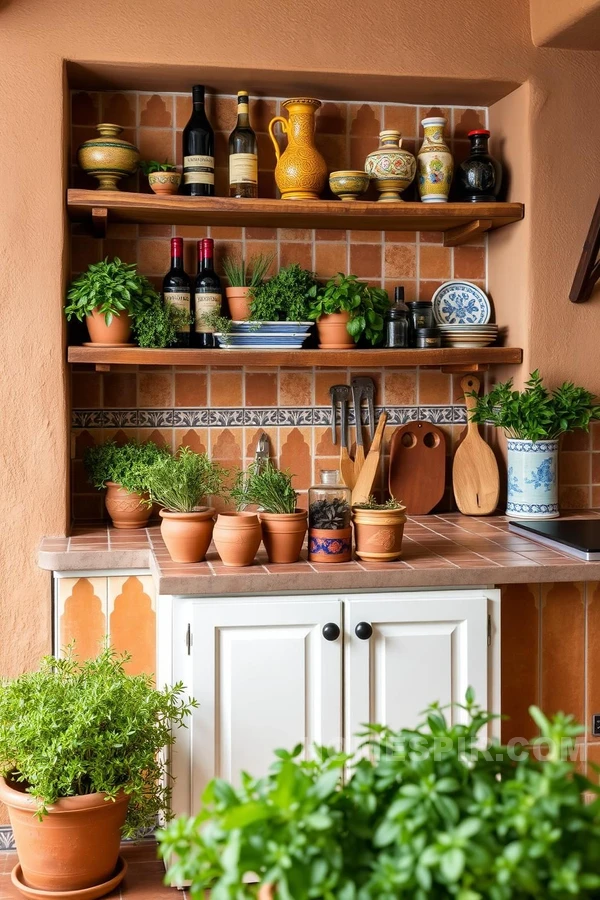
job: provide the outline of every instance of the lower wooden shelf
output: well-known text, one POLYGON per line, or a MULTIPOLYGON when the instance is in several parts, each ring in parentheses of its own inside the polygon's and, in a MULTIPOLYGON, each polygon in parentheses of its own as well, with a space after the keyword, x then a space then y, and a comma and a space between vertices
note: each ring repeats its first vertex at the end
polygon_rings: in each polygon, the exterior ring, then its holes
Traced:
POLYGON ((145 349, 137 347, 111 348, 80 346, 70 346, 68 350, 68 362, 94 364, 98 370, 107 370, 114 365, 191 366, 216 366, 228 368, 236 368, 243 366, 304 368, 309 366, 333 368, 359 368, 372 367, 413 368, 417 366, 442 367, 448 371, 465 372, 486 370, 490 365, 517 364, 522 361, 522 349, 509 347, 418 349, 393 350, 387 349, 321 350, 317 349, 283 350, 215 349, 145 349))

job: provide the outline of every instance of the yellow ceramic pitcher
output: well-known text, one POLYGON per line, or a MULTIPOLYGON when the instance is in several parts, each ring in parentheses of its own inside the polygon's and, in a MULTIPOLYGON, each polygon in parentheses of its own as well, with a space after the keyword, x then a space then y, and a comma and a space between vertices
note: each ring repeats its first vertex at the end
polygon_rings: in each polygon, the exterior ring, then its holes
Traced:
POLYGON ((295 98, 284 101, 283 106, 288 112, 289 117, 287 120, 281 116, 274 117, 269 124, 269 133, 274 146, 277 160, 275 179, 282 199, 318 199, 324 187, 327 176, 327 166, 324 159, 316 148, 314 139, 316 110, 321 106, 321 101, 310 98, 295 98), (272 127, 278 122, 288 138, 288 144, 282 155, 272 127))

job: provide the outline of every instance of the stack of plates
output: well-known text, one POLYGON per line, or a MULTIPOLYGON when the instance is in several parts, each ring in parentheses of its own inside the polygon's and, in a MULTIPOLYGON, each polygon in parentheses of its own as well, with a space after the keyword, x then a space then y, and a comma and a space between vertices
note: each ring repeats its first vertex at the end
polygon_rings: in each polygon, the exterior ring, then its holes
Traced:
POLYGON ((221 349, 300 349, 307 337, 313 322, 265 322, 233 321, 231 333, 216 333, 215 336, 221 349))
POLYGON ((440 324, 439 327, 442 334, 442 340, 443 346, 462 348, 486 347, 494 343, 498 336, 498 326, 495 324, 470 325, 440 324))

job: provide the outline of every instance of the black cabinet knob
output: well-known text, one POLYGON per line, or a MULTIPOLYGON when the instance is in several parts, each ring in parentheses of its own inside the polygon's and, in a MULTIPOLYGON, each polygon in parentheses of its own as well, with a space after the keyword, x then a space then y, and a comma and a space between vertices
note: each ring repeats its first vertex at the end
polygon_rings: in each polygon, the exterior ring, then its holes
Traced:
POLYGON ((334 641, 338 639, 340 635, 340 630, 339 626, 335 623, 328 623, 324 625, 322 631, 323 637, 328 641, 334 641))
POLYGON ((366 640, 370 639, 373 633, 372 626, 367 622, 359 622, 355 629, 355 633, 357 637, 361 640, 366 640))

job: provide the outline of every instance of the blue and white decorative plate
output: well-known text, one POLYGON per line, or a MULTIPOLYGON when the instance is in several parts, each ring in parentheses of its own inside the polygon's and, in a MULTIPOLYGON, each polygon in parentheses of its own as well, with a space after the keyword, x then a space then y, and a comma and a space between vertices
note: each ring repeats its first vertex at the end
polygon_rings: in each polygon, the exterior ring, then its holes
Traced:
POLYGON ((221 349, 300 349, 308 336, 307 334, 288 334, 274 333, 266 334, 232 333, 226 334, 216 333, 215 336, 221 349))
POLYGON ((491 314, 491 308, 489 300, 485 292, 476 285, 470 282, 462 280, 452 280, 441 285, 434 294, 432 300, 434 319, 439 324, 472 325, 484 325, 489 322, 491 314))
POLYGON ((296 334, 307 333, 314 323, 312 322, 296 322, 264 321, 260 322, 254 321, 244 321, 234 320, 232 323, 232 333, 268 334, 275 333, 281 334, 292 333, 296 334))

